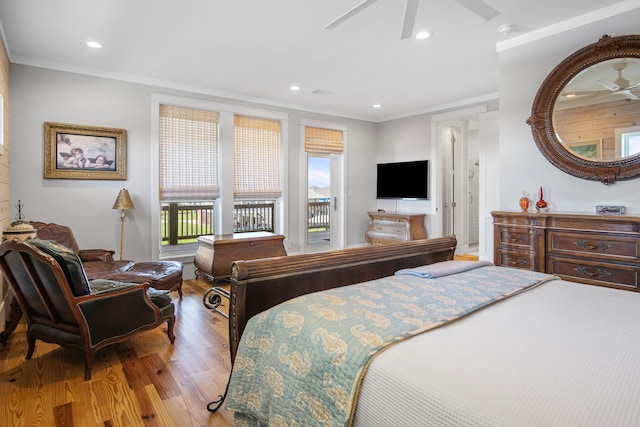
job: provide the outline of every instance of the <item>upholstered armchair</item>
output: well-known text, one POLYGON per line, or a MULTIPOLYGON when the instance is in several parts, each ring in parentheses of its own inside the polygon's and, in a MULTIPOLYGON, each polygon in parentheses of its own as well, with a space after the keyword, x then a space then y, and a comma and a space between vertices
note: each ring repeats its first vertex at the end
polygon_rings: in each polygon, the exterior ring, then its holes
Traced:
POLYGON ((99 279, 89 282, 78 255, 67 247, 51 240, 31 239, 25 242, 7 241, 0 245, 0 268, 11 287, 27 321, 28 350, 26 360, 32 357, 37 339, 67 347, 77 347, 85 353, 85 380, 91 379, 92 365, 96 351, 108 345, 123 341, 138 333, 153 329, 165 323, 170 343, 174 342, 175 309, 168 292, 151 289, 148 284, 135 284, 99 279))

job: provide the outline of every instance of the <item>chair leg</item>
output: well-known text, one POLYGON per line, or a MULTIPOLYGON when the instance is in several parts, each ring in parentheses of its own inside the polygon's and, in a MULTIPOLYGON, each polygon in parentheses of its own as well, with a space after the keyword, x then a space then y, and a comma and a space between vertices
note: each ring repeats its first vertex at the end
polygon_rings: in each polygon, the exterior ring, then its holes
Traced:
POLYGON ((27 331, 28 349, 26 357, 27 360, 31 359, 35 349, 35 346, 36 338, 28 332, 27 331))
POLYGON ((171 343, 173 344, 175 340, 174 330, 175 322, 175 315, 173 315, 168 319, 167 324, 167 334, 169 338, 171 343))
POLYGON ((183 280, 181 279, 177 289, 180 299, 182 299, 183 293, 182 288, 183 280))
POLYGON ((92 375, 92 365, 94 358, 95 354, 95 350, 91 349, 88 349, 85 353, 85 373, 84 377, 85 381, 89 381, 91 379, 92 375))

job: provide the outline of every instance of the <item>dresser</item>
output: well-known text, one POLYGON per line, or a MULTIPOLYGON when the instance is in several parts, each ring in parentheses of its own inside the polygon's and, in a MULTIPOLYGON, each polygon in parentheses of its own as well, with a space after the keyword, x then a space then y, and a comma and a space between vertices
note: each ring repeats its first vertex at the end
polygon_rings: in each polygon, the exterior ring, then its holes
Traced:
POLYGON ((595 285, 640 291, 640 217, 630 216, 607 216, 591 214, 551 213, 528 213, 504 211, 492 211, 494 226, 494 264, 556 274, 564 279, 595 285))
POLYGON ((425 226, 425 214, 380 212, 368 212, 370 222, 364 236, 369 244, 386 244, 402 242, 412 240, 426 239, 428 237, 425 226))

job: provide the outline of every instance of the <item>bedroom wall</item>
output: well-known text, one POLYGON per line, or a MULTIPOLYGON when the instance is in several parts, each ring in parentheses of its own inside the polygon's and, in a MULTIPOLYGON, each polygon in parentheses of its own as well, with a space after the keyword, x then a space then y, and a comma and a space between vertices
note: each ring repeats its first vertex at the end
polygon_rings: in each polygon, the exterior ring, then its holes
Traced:
MULTIPOLYGON (((59 223, 71 226, 81 248, 119 248, 120 228, 119 212, 111 209, 119 190, 126 186, 136 207, 126 213, 124 252, 125 258, 139 260, 157 259, 156 247, 151 240, 151 206, 158 202, 150 198, 152 186, 155 182, 150 170, 151 118, 151 93, 162 93, 289 112, 288 179, 286 185, 289 196, 288 214, 289 228, 287 239, 294 252, 298 247, 298 234, 300 181, 299 176, 299 123, 301 117, 347 125, 348 137, 346 148, 347 174, 346 178, 348 198, 347 202, 346 245, 364 244, 364 234, 368 221, 366 212, 375 208, 375 124, 368 122, 327 115, 260 105, 96 77, 13 64, 11 68, 12 118, 13 139, 17 142, 12 153, 11 190, 12 203, 21 198, 27 219, 59 223), (43 179, 43 125, 47 121, 124 128, 128 132, 126 181, 65 180, 43 179)), ((181 261, 192 262, 193 256, 187 256, 181 261)))
POLYGON ((577 50, 596 41, 604 34, 618 36, 638 33, 640 18, 640 8, 629 12, 557 34, 499 52, 500 70, 500 171, 502 179, 498 185, 500 190, 500 209, 518 209, 518 201, 524 190, 535 196, 538 188, 542 185, 551 210, 559 212, 595 212, 595 206, 599 204, 625 205, 628 213, 640 214, 640 199, 636 196, 640 180, 621 181, 609 186, 593 181, 576 178, 557 169, 544 158, 537 148, 526 120, 531 114, 531 106, 540 85, 552 69, 565 58, 577 50))
POLYGON ((440 220, 436 215, 439 188, 437 183, 442 180, 435 176, 439 171, 436 163, 439 159, 434 159, 433 132, 433 119, 442 116, 468 117, 470 111, 482 106, 487 111, 495 111, 498 107, 498 101, 487 95, 488 100, 481 102, 455 102, 459 107, 436 109, 429 112, 377 123, 377 163, 397 162, 427 159, 431 161, 430 166, 431 192, 429 201, 377 200, 377 209, 392 211, 412 213, 426 213, 425 223, 429 237, 438 237, 441 233, 442 226, 434 222, 440 220))
MULTIPOLYGON (((2 132, 3 140, 3 147, 0 147, 0 230, 4 230, 13 220, 13 215, 11 210, 10 195, 10 120, 9 63, 3 41, 0 45, 0 94, 3 100, 2 110, 3 118, 3 128, 2 132)), ((0 329, 4 329, 4 323, 6 315, 8 312, 8 286, 3 277, 0 277, 0 329)))

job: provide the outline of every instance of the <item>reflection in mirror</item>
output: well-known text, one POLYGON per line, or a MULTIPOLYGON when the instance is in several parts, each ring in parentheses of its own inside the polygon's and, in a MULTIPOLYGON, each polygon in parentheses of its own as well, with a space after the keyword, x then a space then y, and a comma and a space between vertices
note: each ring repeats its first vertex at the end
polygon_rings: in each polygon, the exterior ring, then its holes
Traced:
POLYGON ((541 85, 532 105, 532 114, 527 120, 537 147, 547 160, 562 171, 579 178, 599 181, 606 185, 640 176, 640 93, 640 34, 613 37, 604 34, 597 42, 586 46, 567 57, 552 70, 541 85))
POLYGON ((595 161, 611 161, 640 153, 640 58, 617 58, 600 62, 585 69, 568 82, 561 92, 554 106, 553 115, 554 128, 558 139, 571 153, 586 160, 595 161))

